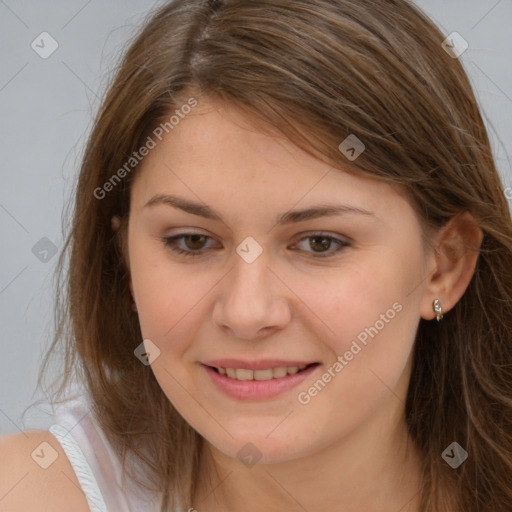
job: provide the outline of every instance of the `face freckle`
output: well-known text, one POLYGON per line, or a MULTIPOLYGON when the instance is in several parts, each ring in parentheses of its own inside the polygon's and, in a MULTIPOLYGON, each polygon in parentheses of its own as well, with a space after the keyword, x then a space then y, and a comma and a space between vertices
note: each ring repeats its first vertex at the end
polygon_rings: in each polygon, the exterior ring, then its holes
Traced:
POLYGON ((143 335, 161 350, 151 367, 162 389, 184 418, 219 451, 234 457, 242 444, 249 440, 260 449, 266 462, 277 462, 317 452, 388 416, 402 404, 393 396, 405 392, 409 377, 411 352, 419 319, 419 308, 426 265, 419 221, 406 198, 384 182, 334 169, 297 148, 291 142, 242 127, 252 124, 231 106, 205 102, 200 115, 188 115, 146 158, 132 186, 128 238, 130 275, 143 335), (217 386, 204 363, 227 359, 246 361, 273 361, 317 363, 300 383, 271 397, 236 398, 217 386), (279 224, 278 219, 292 210, 303 210, 324 205, 344 206, 344 212, 279 224), (208 207, 219 219, 207 218, 196 209, 191 214, 189 202, 208 207), (325 252, 331 256, 322 258, 321 243, 311 241, 311 237, 330 237, 325 252), (203 252, 198 256, 184 256, 171 248, 203 252), (164 240, 191 233, 205 238, 181 237, 168 246, 164 240), (150 202, 156 195, 172 199, 150 202), (334 240, 346 243, 338 252, 334 240), (295 412, 283 423, 283 417, 291 410, 295 412))

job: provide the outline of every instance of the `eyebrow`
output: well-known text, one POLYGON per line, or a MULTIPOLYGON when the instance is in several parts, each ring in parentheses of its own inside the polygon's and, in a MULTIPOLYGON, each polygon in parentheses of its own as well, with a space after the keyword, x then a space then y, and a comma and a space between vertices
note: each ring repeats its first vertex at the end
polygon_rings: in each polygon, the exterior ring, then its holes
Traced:
MULTIPOLYGON (((276 225, 284 225, 301 222, 327 216, 346 214, 355 214, 376 217, 375 213, 355 206, 340 204, 330 204, 322 203, 300 210, 293 210, 286 212, 278 217, 276 221, 276 225)), ((158 194, 152 197, 144 206, 144 208, 159 205, 167 205, 184 211, 188 213, 209 219, 223 222, 222 218, 213 209, 206 205, 175 196, 171 195, 158 194)))

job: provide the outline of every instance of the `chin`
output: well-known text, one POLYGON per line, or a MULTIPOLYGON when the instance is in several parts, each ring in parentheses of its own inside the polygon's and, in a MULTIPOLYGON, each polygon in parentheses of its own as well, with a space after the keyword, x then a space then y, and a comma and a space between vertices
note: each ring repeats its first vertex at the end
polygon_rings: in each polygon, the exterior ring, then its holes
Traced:
POLYGON ((311 436, 306 440, 301 441, 296 439, 288 432, 284 430, 279 435, 275 432, 267 436, 272 429, 265 429, 264 433, 255 429, 253 432, 246 431, 242 434, 238 434, 230 431, 234 438, 228 437, 221 440, 211 440, 205 437, 214 448, 228 457, 239 460, 248 467, 252 467, 255 464, 278 464, 288 462, 314 452, 315 450, 314 446, 310 444, 311 440, 311 436))

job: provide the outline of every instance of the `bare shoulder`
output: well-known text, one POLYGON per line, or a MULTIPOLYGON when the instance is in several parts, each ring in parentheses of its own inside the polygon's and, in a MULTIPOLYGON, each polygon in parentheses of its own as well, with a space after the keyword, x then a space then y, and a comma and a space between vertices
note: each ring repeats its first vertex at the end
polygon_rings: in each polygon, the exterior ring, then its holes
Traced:
POLYGON ((41 430, 32 430, 0 438, 0 510, 8 512, 41 512, 51 510, 55 512, 61 512, 72 510, 78 512, 89 512, 87 501, 67 456, 54 436, 49 432, 41 430))

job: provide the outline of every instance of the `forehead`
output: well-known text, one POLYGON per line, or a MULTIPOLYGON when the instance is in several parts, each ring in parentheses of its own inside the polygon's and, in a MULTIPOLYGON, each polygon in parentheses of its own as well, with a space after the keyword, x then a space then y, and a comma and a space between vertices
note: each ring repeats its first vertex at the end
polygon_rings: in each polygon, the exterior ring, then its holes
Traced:
POLYGON ((132 199, 135 204, 147 201, 155 194, 174 194, 178 192, 187 197, 218 205, 219 209, 227 208, 229 204, 242 201, 247 206, 276 205, 280 212, 295 205, 304 206, 308 203, 319 202, 357 203, 361 208, 385 210, 403 199, 397 191, 380 180, 364 177, 330 165, 312 156, 272 129, 263 130, 255 124, 253 120, 230 105, 202 100, 197 107, 168 131, 144 159, 132 187, 132 199))

